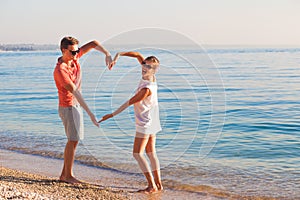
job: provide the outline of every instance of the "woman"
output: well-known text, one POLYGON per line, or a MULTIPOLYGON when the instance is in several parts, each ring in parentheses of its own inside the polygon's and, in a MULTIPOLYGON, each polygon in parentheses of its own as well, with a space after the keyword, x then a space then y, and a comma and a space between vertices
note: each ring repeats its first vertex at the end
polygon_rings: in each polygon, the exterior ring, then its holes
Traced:
POLYGON ((151 193, 163 190, 162 181, 161 183, 160 166, 157 156, 155 146, 157 132, 161 131, 161 127, 159 117, 159 111, 157 95, 157 85, 155 75, 159 67, 159 60, 153 56, 147 57, 146 59, 138 52, 120 52, 122 53, 117 53, 111 65, 112 67, 117 61, 120 56, 127 56, 136 58, 142 66, 142 77, 135 95, 127 101, 114 112, 103 116, 99 123, 113 117, 121 112, 131 105, 134 105, 134 109, 136 126, 136 132, 133 149, 133 156, 137 161, 147 180, 148 184, 147 188, 138 192, 151 193), (151 169, 144 155, 145 149, 150 162, 151 169))

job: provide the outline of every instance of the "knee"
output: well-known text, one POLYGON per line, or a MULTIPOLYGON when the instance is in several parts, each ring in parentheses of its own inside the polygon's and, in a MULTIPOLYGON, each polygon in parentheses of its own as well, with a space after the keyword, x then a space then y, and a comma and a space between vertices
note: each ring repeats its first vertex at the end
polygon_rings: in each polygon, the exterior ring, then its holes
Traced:
POLYGON ((75 148, 77 146, 78 142, 79 141, 68 141, 68 143, 67 144, 75 148))
POLYGON ((139 153, 133 152, 133 157, 137 160, 139 160, 143 158, 143 153, 139 153))
POLYGON ((157 155, 156 152, 148 152, 146 153, 148 158, 151 159, 157 159, 157 155))

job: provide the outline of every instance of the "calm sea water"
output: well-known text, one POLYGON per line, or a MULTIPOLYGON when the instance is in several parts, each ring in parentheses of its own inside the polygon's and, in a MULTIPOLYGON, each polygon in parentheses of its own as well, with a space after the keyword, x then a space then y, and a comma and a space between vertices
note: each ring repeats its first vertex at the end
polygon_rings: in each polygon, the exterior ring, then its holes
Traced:
MULTIPOLYGON (((156 55, 161 61, 160 71, 157 75, 161 122, 164 130, 157 135, 157 149, 161 164, 164 182, 166 186, 194 191, 203 191, 204 186, 212 187, 215 191, 221 190, 226 193, 244 196, 261 196, 296 199, 300 197, 300 61, 300 48, 210 47, 206 52, 192 48, 175 48, 167 50, 146 48, 139 50, 145 55, 156 55)), ((15 150, 27 153, 61 158, 66 140, 62 124, 57 113, 57 94, 52 73, 60 52, 0 52, 0 75, 1 85, 0 108, 1 114, 0 127, 0 148, 15 150)), ((85 139, 81 142, 77 152, 77 160, 87 164, 115 169, 135 174, 139 170, 131 154, 135 131, 134 124, 133 107, 96 128, 85 114, 85 139)), ((98 118, 114 110, 133 94, 141 76, 140 67, 134 59, 122 58, 111 72, 104 67, 104 57, 95 51, 81 59, 83 74, 83 96, 98 118)))

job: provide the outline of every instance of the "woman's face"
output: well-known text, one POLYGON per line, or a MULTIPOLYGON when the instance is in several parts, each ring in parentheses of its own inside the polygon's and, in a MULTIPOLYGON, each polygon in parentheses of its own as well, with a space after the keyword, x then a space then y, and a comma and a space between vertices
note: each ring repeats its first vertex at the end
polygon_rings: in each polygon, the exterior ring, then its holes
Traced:
POLYGON ((147 62, 146 60, 145 64, 142 64, 142 77, 145 78, 150 77, 154 75, 156 71, 156 69, 153 63, 151 62, 147 62))

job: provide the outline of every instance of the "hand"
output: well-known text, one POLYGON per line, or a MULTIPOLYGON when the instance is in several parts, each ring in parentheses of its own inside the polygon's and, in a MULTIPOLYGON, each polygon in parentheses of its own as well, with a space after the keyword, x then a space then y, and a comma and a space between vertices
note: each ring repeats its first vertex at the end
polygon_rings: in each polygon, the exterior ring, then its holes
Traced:
POLYGON ((113 115, 112 114, 108 114, 104 116, 103 116, 101 120, 98 121, 98 123, 100 123, 108 119, 113 117, 113 115))
POLYGON ((110 71, 112 68, 116 63, 115 61, 112 61, 108 67, 110 71))
POLYGON ((112 65, 111 67, 112 59, 111 55, 107 55, 105 58, 106 65, 109 69, 110 71, 112 67, 112 65))
POLYGON ((90 118, 94 125, 98 127, 99 127, 99 123, 98 123, 96 118, 95 118, 94 114, 90 114, 90 118))
POLYGON ((109 66, 109 70, 111 70, 114 65, 116 64, 118 59, 120 55, 120 53, 117 53, 109 66))

